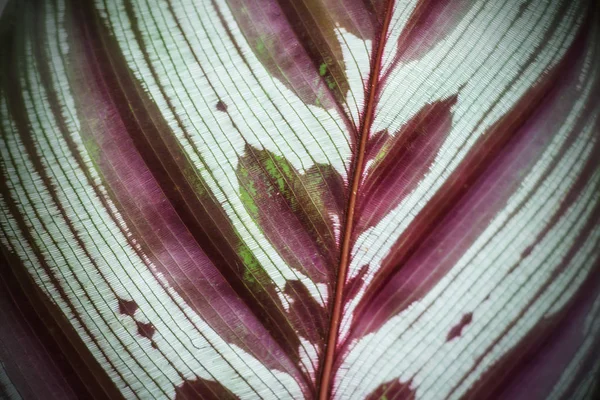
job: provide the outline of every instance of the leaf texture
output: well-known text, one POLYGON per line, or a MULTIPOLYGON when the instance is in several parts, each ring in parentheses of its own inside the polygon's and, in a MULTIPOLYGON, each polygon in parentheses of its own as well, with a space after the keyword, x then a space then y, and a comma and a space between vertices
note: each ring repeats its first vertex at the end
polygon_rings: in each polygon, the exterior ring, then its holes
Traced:
POLYGON ((592 399, 600 371, 600 10, 595 2, 582 0, 302 0, 27 0, 9 2, 0 15, 0 171, 2 259, 0 273, 0 396, 12 399, 72 398, 279 399, 592 399))

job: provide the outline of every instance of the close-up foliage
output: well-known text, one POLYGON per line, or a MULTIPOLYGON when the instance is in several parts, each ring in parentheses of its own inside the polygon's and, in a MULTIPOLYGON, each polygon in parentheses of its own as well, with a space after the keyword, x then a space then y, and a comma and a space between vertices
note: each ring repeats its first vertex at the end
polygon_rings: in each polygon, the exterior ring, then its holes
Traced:
POLYGON ((592 0, 9 0, 0 7, 0 399, 365 399, 369 400, 446 399, 595 399, 600 371, 600 6, 592 0))

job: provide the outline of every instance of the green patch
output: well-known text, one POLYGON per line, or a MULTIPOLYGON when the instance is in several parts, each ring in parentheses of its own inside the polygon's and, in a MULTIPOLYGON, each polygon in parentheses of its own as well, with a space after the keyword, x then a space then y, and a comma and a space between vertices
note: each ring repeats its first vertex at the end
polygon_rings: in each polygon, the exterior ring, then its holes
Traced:
POLYGON ((244 281, 252 285, 258 284, 257 278, 259 278, 264 272, 261 266, 258 262, 249 248, 245 244, 241 244, 238 248, 238 253, 245 267, 243 278, 244 281))
POLYGON ((264 161, 264 166, 269 176, 275 180, 280 193, 284 193, 286 190, 286 180, 293 179, 294 175, 286 159, 271 153, 270 154, 271 157, 264 161))
POLYGON ((191 168, 187 168, 183 170, 183 172, 186 180, 194 189, 196 193, 199 197, 203 197, 208 194, 206 188, 202 179, 199 175, 200 172, 197 173, 195 169, 191 168))
POLYGON ((248 181, 246 187, 240 186, 240 198, 244 206, 252 218, 256 220, 258 216, 258 208, 254 199, 255 195, 256 197, 257 192, 252 182, 248 181))
POLYGON ((373 160, 374 164, 377 164, 385 158, 391 147, 391 144, 388 140, 388 142, 384 144, 380 150, 376 155, 373 160))
POLYGON ((326 74, 327 70, 327 65, 326 63, 322 63, 319 68, 319 73, 322 77, 323 76, 326 74))
POLYGON ((237 250, 240 257, 245 267, 242 279, 253 291, 266 291, 265 285, 269 285, 270 278, 251 250, 244 244, 240 244, 237 250))
POLYGON ((264 54, 266 49, 265 43, 261 37, 257 38, 256 49, 257 50, 259 54, 264 54))
POLYGON ((318 87, 318 90, 316 96, 315 105, 320 106, 322 105, 325 95, 325 91, 322 87, 322 86, 318 84, 321 82, 317 82, 317 85, 314 86, 318 87))
POLYGON ((263 57, 267 55, 267 51, 269 50, 273 51, 274 45, 274 39, 273 38, 268 36, 269 35, 261 35, 256 39, 256 43, 255 47, 256 51, 259 55, 263 57))
POLYGON ((336 87, 336 83, 331 76, 327 76, 326 79, 327 87, 328 85, 329 89, 334 89, 336 87))
MULTIPOLYGON (((387 396, 384 393, 380 398, 379 400, 388 400, 387 396)), ((382 388, 384 391, 387 390, 387 385, 384 385, 382 388)))
POLYGON ((97 162, 100 157, 101 153, 100 147, 97 144, 93 139, 89 138, 83 140, 83 143, 86 150, 94 166, 97 166, 97 162))
POLYGON ((249 173, 247 169, 243 166, 242 166, 240 162, 240 166, 238 168, 238 174, 240 174, 243 178, 247 178, 249 177, 249 173))

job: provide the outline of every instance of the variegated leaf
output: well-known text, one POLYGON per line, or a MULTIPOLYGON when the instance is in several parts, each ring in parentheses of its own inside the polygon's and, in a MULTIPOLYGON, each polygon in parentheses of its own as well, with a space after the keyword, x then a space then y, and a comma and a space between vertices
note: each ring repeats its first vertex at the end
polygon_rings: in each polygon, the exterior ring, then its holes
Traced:
POLYGON ((0 394, 8 398, 345 399, 540 399, 593 398, 599 372, 600 338, 600 8, 587 0, 194 0, 13 0, 0 7, 0 170, 2 262, 0 272, 0 394))

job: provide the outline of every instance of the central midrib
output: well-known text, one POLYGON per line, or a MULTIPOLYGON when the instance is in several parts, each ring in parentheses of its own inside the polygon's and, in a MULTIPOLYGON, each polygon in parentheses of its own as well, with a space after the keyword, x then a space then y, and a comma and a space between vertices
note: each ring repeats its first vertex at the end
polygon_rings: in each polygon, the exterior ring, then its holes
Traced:
POLYGON ((351 184, 342 241, 336 286, 335 287, 333 307, 328 333, 328 337, 324 362, 319 387, 318 400, 328 400, 332 389, 333 366, 335 359, 337 342, 341 317, 343 309, 342 301, 347 272, 349 264, 351 248, 351 241, 356 200, 364 166, 364 156, 375 109, 377 91, 383 53, 385 47, 387 34, 393 10, 394 0, 389 0, 386 7, 380 33, 377 39, 377 49, 371 62, 372 67, 370 73, 368 91, 368 99, 364 109, 364 116, 359 129, 359 142, 356 155, 353 160, 353 166, 351 176, 351 184))

